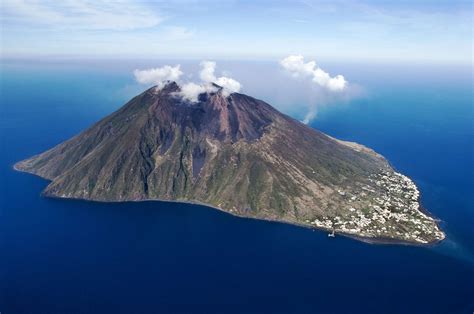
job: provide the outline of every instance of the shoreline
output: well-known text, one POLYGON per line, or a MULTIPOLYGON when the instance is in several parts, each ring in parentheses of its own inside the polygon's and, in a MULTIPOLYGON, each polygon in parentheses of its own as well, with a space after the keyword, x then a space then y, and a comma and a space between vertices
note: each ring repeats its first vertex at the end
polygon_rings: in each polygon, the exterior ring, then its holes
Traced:
MULTIPOLYGON (((53 195, 46 195, 42 190, 40 194, 43 197, 54 199, 70 201, 92 202, 109 204, 118 203, 161 202, 195 205, 211 208, 238 218, 257 220, 274 223, 278 223, 300 227, 315 231, 326 232, 330 233, 334 230, 320 227, 310 226, 302 223, 285 221, 267 218, 256 217, 240 215, 233 211, 229 211, 219 207, 198 201, 184 200, 151 199, 121 200, 101 200, 73 197, 64 197, 53 195)), ((372 245, 398 245, 422 247, 432 247, 442 242, 446 238, 428 243, 413 242, 390 238, 375 238, 360 236, 353 234, 337 231, 333 234, 372 245)), ((48 182, 53 182, 51 180, 29 171, 17 168, 18 161, 12 167, 15 171, 32 175, 42 179, 48 182)), ((432 217, 438 222, 441 221, 431 214, 420 204, 420 211, 432 217)))

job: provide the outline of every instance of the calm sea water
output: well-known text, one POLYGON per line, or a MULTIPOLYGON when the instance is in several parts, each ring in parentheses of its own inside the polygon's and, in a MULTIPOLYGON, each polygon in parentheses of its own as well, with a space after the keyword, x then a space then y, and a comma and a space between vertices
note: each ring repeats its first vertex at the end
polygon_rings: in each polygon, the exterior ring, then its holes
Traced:
MULTIPOLYGON (((397 169, 413 178, 420 187, 424 206, 441 220, 448 239, 435 247, 418 247, 387 245, 370 245, 343 237, 329 238, 325 233, 283 224, 237 218, 203 206, 154 202, 110 204, 42 198, 39 193, 48 183, 37 177, 12 171, 13 163, 42 151, 68 138, 117 108, 141 89, 133 83, 130 71, 134 65, 100 65, 96 63, 44 64, 15 62, 2 64, 0 82, 0 169, 1 173, 0 190, 0 313, 6 313, 293 313, 472 313, 474 309, 474 159, 472 89, 472 68, 457 67, 365 65, 334 65, 333 69, 339 71, 364 88, 364 95, 348 103, 322 108, 312 125, 334 136, 366 144, 387 157, 397 169)), ((252 76, 241 78, 245 91, 264 99, 298 118, 305 112, 286 110, 281 100, 272 97, 271 80, 264 86, 253 85, 252 76)), ((241 64, 228 64, 238 74, 243 68, 260 67, 259 73, 271 65, 241 64)))

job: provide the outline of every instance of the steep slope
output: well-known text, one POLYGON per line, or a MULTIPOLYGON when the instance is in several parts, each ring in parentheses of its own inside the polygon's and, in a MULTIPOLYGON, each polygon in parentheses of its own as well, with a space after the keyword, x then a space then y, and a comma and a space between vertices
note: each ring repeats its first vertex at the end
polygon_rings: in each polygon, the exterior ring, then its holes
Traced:
POLYGON ((264 102, 242 94, 235 93, 228 95, 220 89, 216 92, 200 94, 199 103, 187 103, 177 96, 180 88, 174 81, 159 90, 152 88, 137 96, 120 109, 73 138, 43 153, 15 164, 16 169, 36 174, 52 181, 43 192, 48 196, 104 201, 124 201, 149 199, 187 201, 210 205, 237 215, 306 225, 367 238, 400 240, 407 242, 429 243, 445 238, 433 219, 420 211, 418 201, 419 193, 412 181, 394 171, 383 157, 363 146, 334 139, 279 112, 264 102))

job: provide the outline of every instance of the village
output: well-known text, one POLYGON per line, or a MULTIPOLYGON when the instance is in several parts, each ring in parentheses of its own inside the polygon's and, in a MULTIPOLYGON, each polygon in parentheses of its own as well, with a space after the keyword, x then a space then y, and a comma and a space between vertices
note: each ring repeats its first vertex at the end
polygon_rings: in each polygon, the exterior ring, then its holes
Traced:
POLYGON ((329 235, 333 237, 335 232, 363 237, 412 242, 424 244, 444 239, 445 235, 438 227, 435 220, 421 211, 419 203, 419 191, 411 179, 399 173, 386 171, 369 178, 370 182, 376 185, 377 190, 367 184, 362 187, 364 191, 359 195, 339 190, 338 194, 347 199, 348 207, 345 215, 330 217, 324 217, 305 221, 313 226, 333 232, 329 235), (358 202, 360 196, 373 201, 358 202))

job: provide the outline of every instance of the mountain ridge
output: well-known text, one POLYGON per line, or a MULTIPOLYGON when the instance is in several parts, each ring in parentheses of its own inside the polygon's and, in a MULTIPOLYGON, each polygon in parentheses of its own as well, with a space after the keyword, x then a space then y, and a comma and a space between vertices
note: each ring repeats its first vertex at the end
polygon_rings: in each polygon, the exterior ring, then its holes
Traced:
POLYGON ((359 144, 337 140, 305 125, 281 113, 265 102, 243 94, 234 93, 228 94, 215 84, 216 91, 200 94, 197 104, 179 98, 180 86, 173 81, 160 88, 153 87, 134 97, 125 105, 79 134, 47 151, 15 164, 17 170, 33 173, 52 181, 43 192, 45 196, 105 201, 167 200, 192 202, 215 207, 240 216, 279 221, 329 230, 374 239, 386 237, 412 243, 433 243, 445 237, 434 220, 419 210, 419 193, 412 181, 394 171, 384 157, 359 144))

